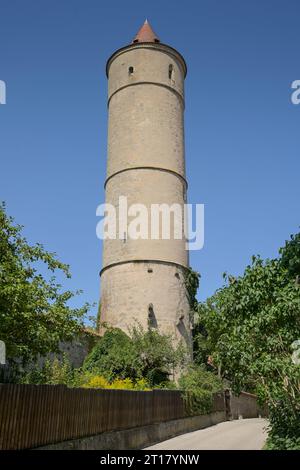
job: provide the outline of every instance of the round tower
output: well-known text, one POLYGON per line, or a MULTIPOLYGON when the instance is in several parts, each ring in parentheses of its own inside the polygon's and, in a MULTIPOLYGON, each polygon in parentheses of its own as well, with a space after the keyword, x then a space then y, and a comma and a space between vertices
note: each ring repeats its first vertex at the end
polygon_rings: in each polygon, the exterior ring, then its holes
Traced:
MULTIPOLYGON (((173 48, 160 42, 147 20, 131 44, 116 51, 108 60, 106 68, 108 80, 108 112, 109 116, 108 135, 107 175, 105 183, 106 201, 118 209, 120 196, 126 196, 128 207, 134 204, 143 204, 151 213, 151 204, 179 205, 182 209, 186 200, 187 183, 185 176, 184 135, 184 81, 186 74, 186 65, 182 56, 173 48)), ((185 237, 178 238, 171 232, 170 239, 152 238, 131 239, 126 230, 117 227, 117 240, 105 239, 103 247, 103 266, 101 272, 101 321, 126 331, 137 322, 144 327, 158 328, 159 332, 173 335, 176 340, 182 339, 191 348, 191 331, 190 310, 185 283, 185 274, 189 263, 185 237)))

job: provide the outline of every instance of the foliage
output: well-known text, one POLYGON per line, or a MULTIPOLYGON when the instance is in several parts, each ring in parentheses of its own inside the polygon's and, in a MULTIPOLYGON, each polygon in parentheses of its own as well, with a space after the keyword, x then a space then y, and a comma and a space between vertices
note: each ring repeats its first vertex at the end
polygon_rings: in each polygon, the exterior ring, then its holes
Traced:
POLYGON ((141 362, 141 367, 140 372, 141 376, 145 378, 152 387, 163 383, 167 383, 170 375, 174 377, 175 369, 183 365, 187 359, 186 355, 186 351, 181 342, 175 346, 172 336, 158 333, 159 331, 149 328, 146 332, 140 325, 132 328, 130 332, 131 337, 137 356, 141 362))
POLYGON ((40 368, 37 364, 30 364, 25 371, 20 381, 26 384, 49 384, 53 385, 62 384, 71 387, 79 386, 84 380, 80 369, 74 369, 65 353, 60 359, 56 355, 51 359, 48 357, 40 368))
POLYGON ((187 415, 195 415, 208 413, 212 411, 213 398, 213 394, 222 391, 222 381, 213 373, 205 370, 204 366, 200 367, 196 366, 191 366, 187 372, 179 378, 179 387, 183 392, 183 396, 185 403, 187 415))
POLYGON ((185 276, 185 284, 190 307, 192 311, 197 311, 197 307, 198 303, 196 297, 197 291, 199 287, 199 283, 200 275, 199 273, 194 271, 190 268, 187 269, 185 276))
POLYGON ((181 345, 174 347, 170 336, 160 334, 155 330, 149 329, 145 331, 139 326, 132 328, 129 336, 119 329, 108 329, 88 356, 85 361, 84 366, 84 370, 89 371, 96 375, 100 375, 106 378, 110 382, 116 379, 124 379, 128 378, 135 381, 144 377, 151 387, 158 385, 167 381, 169 376, 174 370, 184 359, 184 351, 181 345))
POLYGON ((295 278, 300 275, 300 233, 295 235, 291 235, 291 239, 285 242, 285 246, 280 249, 281 259, 281 264, 283 268, 287 269, 288 273, 289 273, 290 277, 295 278))
POLYGON ((297 268, 298 245, 294 241, 299 239, 298 234, 281 250, 282 258, 264 261, 258 257, 253 257, 251 265, 247 266, 243 275, 237 278, 225 275, 226 284, 204 303, 200 304, 198 310, 198 321, 205 331, 204 341, 206 350, 211 356, 213 365, 218 368, 222 376, 230 379, 235 392, 239 393, 243 389, 257 393, 261 402, 269 403, 271 428, 270 437, 282 446, 285 436, 288 440, 285 447, 292 446, 291 442, 298 439, 294 431, 298 427, 291 424, 299 421, 299 366, 291 362, 292 342, 300 338, 300 284, 294 278, 297 268), (291 436, 287 431, 292 429, 291 436), (280 412, 285 408, 285 413, 280 412))
POLYGON ((272 387, 268 397, 270 426, 267 444, 267 449, 292 450, 300 450, 300 366, 295 366, 291 364, 290 357, 286 357, 285 364, 284 362, 278 372, 283 384, 282 388, 275 385, 272 387))
POLYGON ((87 304, 80 308, 72 308, 68 306, 68 302, 75 294, 70 291, 61 292, 61 285, 57 283, 54 273, 58 272, 70 278, 69 267, 59 261, 54 253, 47 252, 40 243, 31 247, 21 233, 22 227, 14 224, 13 219, 6 215, 4 203, 0 207, 0 339, 6 343, 7 358, 22 358, 24 362, 34 358, 39 354, 44 355, 51 351, 57 351, 59 341, 67 341, 72 339, 81 329, 84 317, 88 309, 87 304), (48 281, 37 269, 37 264, 44 264, 52 275, 48 281))
POLYGON ((204 304, 199 306, 199 318, 204 325, 208 334, 207 340, 212 353, 214 363, 221 366, 223 375, 228 376, 233 382, 234 389, 238 392, 245 387, 249 390, 256 390, 258 383, 268 380, 271 382, 277 375, 277 369, 282 357, 290 354, 292 342, 300 337, 300 287, 288 279, 286 272, 281 267, 278 260, 268 260, 264 262, 259 258, 254 258, 252 265, 247 267, 243 276, 234 280, 229 280, 228 285, 219 291, 204 304))
POLYGON ((174 380, 167 380, 162 382, 161 382, 157 385, 152 386, 153 389, 157 389, 162 390, 162 389, 169 390, 176 390, 179 388, 174 380))
POLYGON ((295 413, 293 407, 284 400, 281 400, 276 406, 270 405, 270 426, 266 448, 269 450, 300 450, 300 412, 295 413))
POLYGON ((91 372, 83 370, 80 368, 77 369, 72 367, 65 353, 61 358, 55 357, 51 359, 46 359, 42 367, 38 367, 35 365, 31 365, 23 375, 20 383, 27 384, 45 384, 56 385, 60 384, 70 387, 99 388, 106 389, 149 390, 150 390, 147 381, 142 378, 135 381, 129 378, 121 379, 116 379, 110 382, 104 377, 99 375, 95 375, 91 372))
POLYGON ((103 336, 97 343, 89 354, 85 359, 83 367, 85 371, 89 371, 96 375, 104 376, 108 381, 112 381, 117 378, 123 379, 128 378, 135 380, 138 376, 137 372, 140 368, 140 361, 136 354, 132 341, 121 329, 108 329, 103 336))
POLYGON ((97 313, 96 320, 96 330, 98 331, 100 330, 101 322, 101 302, 99 301, 97 313))
MULTIPOLYGON (((212 370, 214 368, 210 364, 210 352, 211 354, 210 346, 207 339, 208 335, 206 330, 204 326, 200 321, 196 313, 196 322, 193 329, 193 360, 194 364, 200 366, 205 364, 208 370, 212 370)), ((198 315, 199 313, 199 309, 201 308, 201 304, 198 304, 198 315)))
POLYGON ((146 391, 150 390, 147 383, 145 379, 141 379, 134 381, 128 378, 124 379, 116 379, 112 382, 107 381, 103 376, 92 376, 88 382, 83 385, 84 388, 90 388, 113 389, 120 389, 131 390, 146 391))

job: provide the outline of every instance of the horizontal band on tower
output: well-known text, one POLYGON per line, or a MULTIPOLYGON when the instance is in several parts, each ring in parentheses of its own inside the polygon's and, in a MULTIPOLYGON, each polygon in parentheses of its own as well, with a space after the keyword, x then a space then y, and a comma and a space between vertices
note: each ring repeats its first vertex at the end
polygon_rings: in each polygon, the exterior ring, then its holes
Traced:
POLYGON ((106 189, 106 186, 109 180, 113 178, 115 176, 124 172, 130 171, 133 170, 152 170, 170 173, 171 174, 177 177, 185 184, 185 186, 187 191, 188 185, 187 180, 180 174, 172 170, 164 168, 159 167, 145 166, 138 166, 140 167, 135 167, 125 168, 114 173, 109 176, 105 181, 104 185, 104 189, 106 189))
POLYGON ((140 259, 136 259, 132 260, 121 261, 113 263, 112 263, 102 268, 99 274, 101 278, 104 271, 108 270, 107 269, 115 267, 120 265, 136 263, 145 263, 162 264, 171 266, 175 266, 182 269, 186 271, 190 270, 189 269, 188 267, 178 263, 170 261, 153 259, 152 260, 140 259))
POLYGON ((129 83, 116 89, 109 97, 108 99, 107 106, 109 107, 112 97, 116 95, 118 92, 123 90, 129 87, 131 87, 139 85, 152 85, 165 88, 172 92, 178 97, 179 97, 183 107, 183 109, 185 108, 185 104, 184 97, 174 88, 170 86, 163 83, 148 81, 138 81, 140 82, 129 83))

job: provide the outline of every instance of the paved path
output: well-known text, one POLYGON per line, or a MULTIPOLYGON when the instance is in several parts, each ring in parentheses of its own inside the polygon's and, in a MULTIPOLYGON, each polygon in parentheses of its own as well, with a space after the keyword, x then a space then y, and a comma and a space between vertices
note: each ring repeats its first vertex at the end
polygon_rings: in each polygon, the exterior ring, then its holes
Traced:
POLYGON ((204 429, 181 435, 171 439, 161 442, 146 449, 167 450, 257 450, 262 449, 266 439, 266 433, 265 428, 268 422, 264 419, 258 418, 246 419, 224 422, 204 429))

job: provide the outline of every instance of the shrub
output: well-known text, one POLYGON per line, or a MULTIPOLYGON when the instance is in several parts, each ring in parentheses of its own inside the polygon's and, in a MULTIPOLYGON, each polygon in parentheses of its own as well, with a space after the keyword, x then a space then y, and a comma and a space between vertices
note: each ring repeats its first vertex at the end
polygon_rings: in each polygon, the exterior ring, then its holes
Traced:
POLYGON ((52 359, 46 359, 43 366, 40 369, 36 364, 32 364, 24 373, 20 380, 21 383, 28 384, 49 384, 53 385, 62 384, 71 387, 79 386, 82 379, 80 369, 73 369, 67 356, 64 353, 61 359, 56 356, 52 359))
POLYGON ((269 406, 269 424, 270 422, 267 444, 267 449, 290 450, 300 450, 300 366, 294 364, 286 363, 285 368, 282 367, 283 373, 279 370, 279 375, 281 382, 274 384, 271 390, 268 398, 269 406))
POLYGON ((108 389, 143 390, 150 390, 147 383, 144 378, 136 381, 136 382, 128 378, 124 379, 117 379, 110 383, 104 377, 100 376, 92 376, 88 382, 83 385, 84 388, 95 388, 108 389))
POLYGON ((110 382, 117 378, 124 379, 126 378, 135 379, 139 378, 140 362, 130 338, 122 331, 118 329, 111 329, 106 331, 103 337, 98 342, 84 361, 83 370, 86 371, 91 372, 95 375, 100 375, 110 382))
POLYGON ((110 387, 110 385, 109 383, 104 377, 100 376, 92 376, 87 383, 84 383, 83 386, 85 388, 97 388, 106 389, 110 387))
POLYGON ((174 373, 175 368, 184 361, 184 348, 180 345, 174 347, 171 336, 165 335, 161 335, 158 331, 150 329, 144 331, 139 325, 130 331, 131 336, 127 336, 124 332, 118 329, 109 329, 99 341, 85 360, 83 367, 84 371, 90 372, 94 375, 100 375, 110 382, 110 383, 117 379, 131 379, 134 383, 143 378, 152 387, 168 382, 170 375, 174 373))
POLYGON ((274 405, 269 407, 269 418, 270 426, 266 448, 269 450, 300 450, 300 413, 299 409, 295 414, 295 411, 286 401, 282 400, 275 407, 274 405))
POLYGON ((183 391, 183 398, 185 402, 186 413, 189 415, 195 415, 208 413, 212 411, 213 399, 214 394, 222 390, 222 381, 213 373, 205 370, 204 366, 200 367, 194 366, 189 369, 187 373, 181 376, 179 380, 179 386, 183 391))

